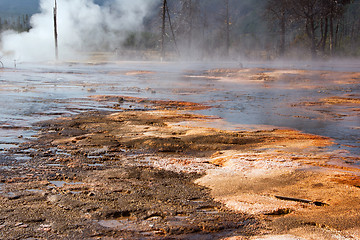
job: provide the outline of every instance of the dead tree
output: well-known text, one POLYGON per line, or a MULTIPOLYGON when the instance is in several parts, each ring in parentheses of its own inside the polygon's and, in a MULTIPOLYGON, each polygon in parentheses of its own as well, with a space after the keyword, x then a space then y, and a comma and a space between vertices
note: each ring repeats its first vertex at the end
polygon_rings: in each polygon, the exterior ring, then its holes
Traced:
POLYGON ((189 16, 188 14, 189 25, 188 40, 188 49, 189 53, 191 53, 192 45, 192 40, 193 24, 193 5, 192 0, 190 0, 188 1, 188 5, 189 13, 188 11, 189 16))
POLYGON ((162 13, 162 26, 161 43, 161 57, 164 58, 165 56, 165 50, 164 46, 165 40, 165 33, 166 35, 165 28, 166 14, 167 0, 163 0, 162 13))
POLYGON ((55 47, 55 55, 57 61, 58 59, 58 41, 57 24, 57 4, 56 0, 55 1, 55 5, 53 9, 54 26, 54 31, 55 47))
POLYGON ((226 14, 225 14, 226 19, 225 23, 226 21, 226 45, 225 56, 228 57, 229 57, 230 43, 230 23, 229 6, 229 0, 225 0, 226 10, 226 14))
POLYGON ((163 0, 162 11, 162 24, 161 43, 161 56, 163 60, 165 56, 165 46, 166 28, 166 15, 167 17, 172 35, 172 38, 174 42, 176 51, 177 52, 179 56, 180 54, 177 45, 176 39, 172 24, 170 13, 167 2, 167 0, 163 0))
POLYGON ((280 37, 278 54, 283 57, 285 53, 286 38, 287 30, 287 26, 291 23, 290 16, 291 18, 290 13, 288 0, 268 0, 268 1, 265 7, 265 15, 270 21, 268 22, 272 23, 276 23, 277 27, 280 31, 279 37, 280 37))

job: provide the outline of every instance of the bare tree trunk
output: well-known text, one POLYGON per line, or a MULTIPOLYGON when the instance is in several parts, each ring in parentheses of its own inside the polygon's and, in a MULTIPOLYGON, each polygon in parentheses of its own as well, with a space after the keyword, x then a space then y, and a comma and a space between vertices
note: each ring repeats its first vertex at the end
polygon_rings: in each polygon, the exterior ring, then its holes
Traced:
POLYGON ((359 41, 360 37, 360 18, 359 18, 357 26, 357 34, 355 34, 354 39, 354 45, 355 43, 355 42, 359 41))
POLYGON ((58 41, 57 24, 57 4, 56 0, 55 1, 55 7, 53 8, 54 24, 54 30, 55 46, 55 55, 57 61, 58 59, 58 41))
POLYGON ((204 59, 209 54, 209 50, 208 41, 206 37, 207 36, 208 26, 208 18, 207 13, 205 10, 204 13, 202 21, 202 59, 204 59))
POLYGON ((167 3, 165 5, 166 9, 167 17, 168 15, 168 20, 170 28, 172 35, 172 36, 176 50, 176 51, 179 56, 181 55, 177 45, 177 42, 175 34, 172 23, 169 9, 167 3))
POLYGON ((355 43, 355 24, 353 21, 351 24, 350 42, 351 49, 354 49, 355 43))
POLYGON ((333 20, 333 16, 331 12, 330 16, 330 20, 329 18, 330 24, 330 38, 329 45, 330 51, 330 55, 333 55, 334 51, 334 31, 333 20))
MULTIPOLYGON (((328 19, 326 16, 325 19, 324 27, 321 28, 323 28, 322 43, 321 48, 323 53, 324 52, 325 54, 326 39, 327 41, 328 33, 328 19)), ((323 24, 322 25, 323 27, 323 24)))
POLYGON ((193 7, 192 0, 189 0, 189 6, 188 4, 189 10, 189 24, 188 41, 188 53, 189 53, 188 55, 190 56, 192 52, 191 50, 192 48, 192 39, 193 23, 193 7))
POLYGON ((315 59, 317 56, 316 48, 317 44, 316 43, 315 26, 314 19, 312 18, 310 19, 309 19, 306 25, 306 31, 311 43, 311 54, 313 59, 315 59))
POLYGON ((279 54, 281 57, 284 56, 285 52, 286 33, 286 21, 285 12, 283 12, 280 21, 280 25, 281 31, 279 51, 279 54))
POLYGON ((166 12, 167 0, 163 0, 162 15, 162 26, 161 43, 161 54, 162 60, 165 56, 165 44, 164 46, 165 40, 165 28, 166 12))
POLYGON ((229 0, 227 0, 225 1, 226 7, 226 45, 225 56, 228 57, 229 57, 230 43, 230 24, 229 7, 229 0))
POLYGON ((336 50, 337 47, 338 49, 338 42, 339 44, 338 38, 339 26, 339 22, 337 22, 335 35, 334 44, 334 53, 336 50))

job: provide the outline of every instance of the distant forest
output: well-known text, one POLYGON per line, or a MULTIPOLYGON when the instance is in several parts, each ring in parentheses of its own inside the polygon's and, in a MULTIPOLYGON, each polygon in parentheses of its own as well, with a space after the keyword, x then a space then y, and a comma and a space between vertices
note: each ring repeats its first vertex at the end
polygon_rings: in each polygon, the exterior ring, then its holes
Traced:
POLYGON ((310 58, 326 58, 334 56, 360 56, 360 0, 233 0, 185 0, 175 1, 167 0, 170 14, 173 22, 172 27, 175 37, 171 37, 171 27, 165 34, 169 41, 177 41, 181 52, 187 51, 190 56, 196 50, 200 50, 202 56, 210 57, 223 56, 228 57, 244 56, 249 58, 273 59, 279 57, 310 58))
MULTIPOLYGON (((154 10, 144 21, 145 28, 141 31, 127 32, 125 41, 119 43, 119 47, 126 50, 157 51, 164 51, 168 57, 175 56, 203 59, 209 59, 221 57, 235 59, 242 57, 249 59, 273 59, 281 57, 296 58, 360 57, 360 0, 205 0, 158 0, 158 4, 154 10)), ((21 32, 30 30, 30 15, 24 15, 0 18, 0 31, 11 29, 21 32)), ((99 0, 98 4, 111 1, 99 0)), ((103 49, 110 51, 114 49, 103 49)))
POLYGON ((31 29, 30 22, 30 16, 27 14, 23 15, 10 17, 1 18, 0 16, 0 32, 2 32, 8 30, 13 30, 19 32, 29 31, 31 29))

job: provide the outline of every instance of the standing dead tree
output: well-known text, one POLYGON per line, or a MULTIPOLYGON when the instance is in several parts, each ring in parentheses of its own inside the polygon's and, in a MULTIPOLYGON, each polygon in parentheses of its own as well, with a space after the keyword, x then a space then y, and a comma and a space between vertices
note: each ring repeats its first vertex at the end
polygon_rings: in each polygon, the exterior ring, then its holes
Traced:
POLYGON ((189 27, 188 32, 188 49, 189 53, 191 53, 192 45, 192 40, 193 34, 192 36, 193 30, 193 15, 194 13, 193 4, 192 0, 189 0, 184 3, 186 6, 187 4, 188 14, 188 22, 189 20, 188 27, 189 27))
POLYGON ((229 0, 225 0, 226 13, 225 14, 226 31, 226 45, 225 56, 228 57, 229 57, 230 45, 230 22, 229 5, 229 0))
POLYGON ((58 40, 57 23, 57 1, 55 0, 55 5, 53 9, 53 13, 54 25, 54 31, 55 47, 55 56, 57 61, 58 59, 58 40))
POLYGON ((280 32, 279 37, 280 37, 279 42, 279 48, 278 52, 279 56, 284 56, 285 52, 286 41, 287 27, 290 23, 290 14, 288 4, 289 6, 288 0, 269 0, 265 7, 266 17, 272 21, 269 22, 278 24, 280 32))
POLYGON ((165 56, 165 34, 166 34, 165 30, 166 22, 166 12, 167 0, 163 0, 162 13, 162 26, 161 43, 161 57, 164 58, 165 56))
POLYGON ((162 25, 161 44, 161 56, 163 60, 165 56, 165 46, 166 28, 166 21, 168 21, 172 35, 172 38, 174 42, 176 51, 177 52, 179 56, 180 54, 178 50, 176 39, 172 24, 169 8, 167 2, 167 0, 163 0, 162 9, 162 25))

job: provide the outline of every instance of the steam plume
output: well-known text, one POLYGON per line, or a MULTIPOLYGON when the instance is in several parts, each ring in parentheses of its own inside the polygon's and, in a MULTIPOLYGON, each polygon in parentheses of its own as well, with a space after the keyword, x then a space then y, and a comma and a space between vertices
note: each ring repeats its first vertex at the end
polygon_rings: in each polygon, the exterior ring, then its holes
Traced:
MULTIPOLYGON (((59 55, 61 59, 73 58, 77 52, 81 51, 85 52, 108 49, 106 50, 112 50, 120 46, 125 37, 127 31, 136 31, 141 29, 144 17, 151 11, 157 0, 108 0, 104 6, 96 5, 93 0, 58 0, 58 23, 59 45, 59 55)), ((51 0, 40 0, 40 13, 33 15, 31 19, 31 23, 32 29, 28 32, 20 33, 16 33, 12 31, 5 32, 2 37, 2 55, 10 56, 14 59, 25 61, 54 60, 53 13, 54 2, 51 0)))

